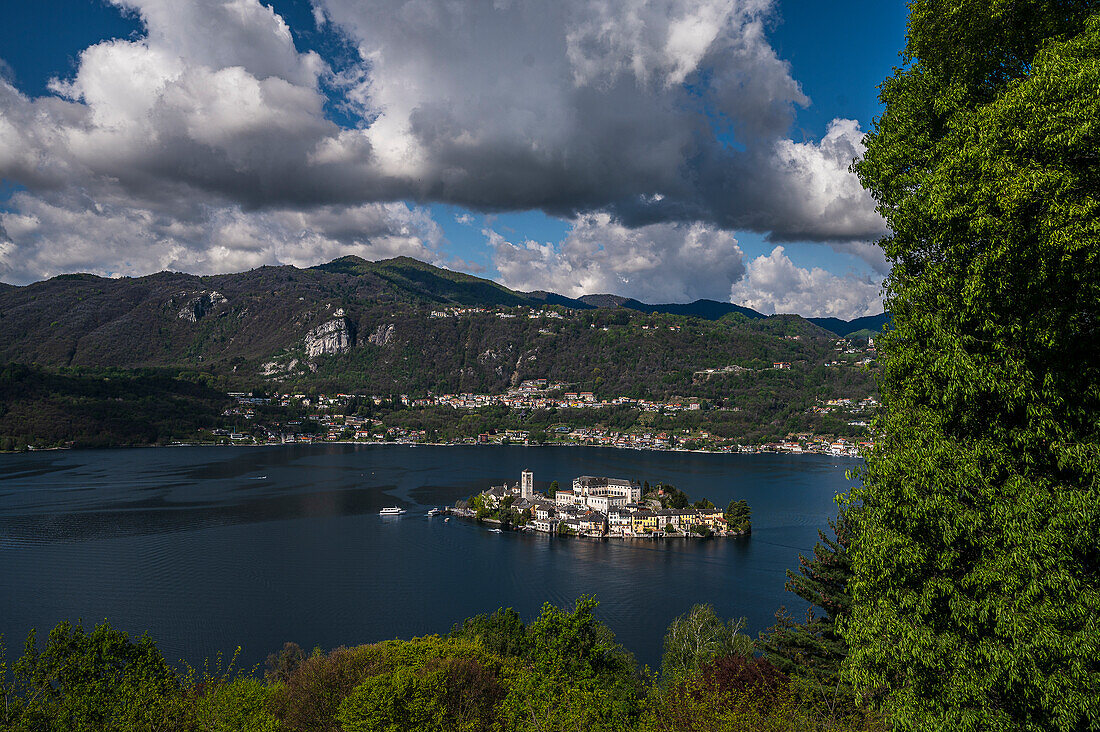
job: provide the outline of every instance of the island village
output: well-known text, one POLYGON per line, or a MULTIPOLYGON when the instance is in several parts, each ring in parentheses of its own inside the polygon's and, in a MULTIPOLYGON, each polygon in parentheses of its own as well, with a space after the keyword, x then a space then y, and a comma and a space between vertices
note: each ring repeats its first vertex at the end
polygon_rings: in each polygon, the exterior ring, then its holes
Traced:
POLYGON ((689 506, 687 496, 672 486, 659 485, 647 492, 640 483, 618 478, 583 476, 575 477, 570 488, 554 490, 558 482, 552 483, 549 493, 535 491, 533 471, 524 470, 518 483, 493 486, 465 501, 459 501, 451 512, 462 517, 498 523, 501 530, 535 531, 553 535, 632 538, 740 536, 751 532, 749 508, 745 501, 733 501, 725 511, 703 499, 689 506))

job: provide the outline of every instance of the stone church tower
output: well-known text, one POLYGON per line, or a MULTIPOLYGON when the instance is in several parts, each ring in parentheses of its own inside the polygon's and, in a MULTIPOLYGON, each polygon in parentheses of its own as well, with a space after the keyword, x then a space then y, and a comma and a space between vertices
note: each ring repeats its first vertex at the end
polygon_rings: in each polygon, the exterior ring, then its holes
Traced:
POLYGON ((533 472, 529 470, 524 470, 521 475, 521 488, 520 497, 525 498, 529 500, 533 499, 533 472))

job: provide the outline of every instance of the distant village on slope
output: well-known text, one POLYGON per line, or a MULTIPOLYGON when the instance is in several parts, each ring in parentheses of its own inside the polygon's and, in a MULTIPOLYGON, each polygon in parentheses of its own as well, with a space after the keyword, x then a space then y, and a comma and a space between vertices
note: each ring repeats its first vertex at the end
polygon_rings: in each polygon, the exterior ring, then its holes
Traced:
MULTIPOLYGON (((263 397, 241 392, 228 393, 238 404, 224 411, 222 417, 244 421, 233 428, 214 429, 211 436, 235 442, 285 443, 327 441, 458 444, 567 444, 663 450, 672 449, 699 449, 716 452, 815 454, 855 457, 874 447, 871 439, 797 432, 777 441, 752 444, 721 437, 703 428, 674 431, 641 427, 619 430, 598 426, 571 425, 564 421, 549 425, 538 439, 531 438, 542 430, 504 428, 443 440, 431 436, 428 431, 385 425, 382 419, 353 415, 351 404, 364 403, 419 410, 441 407, 468 413, 495 406, 524 411, 543 410, 607 410, 624 407, 665 416, 686 413, 702 413, 719 410, 703 398, 651 400, 621 396, 600 398, 589 392, 564 392, 566 384, 542 378, 527 380, 499 395, 466 393, 418 396, 357 394, 311 395, 286 393, 263 397), (293 421, 262 420, 256 409, 266 407, 310 411, 293 421), (303 420, 313 424, 314 430, 302 431, 303 420)), ((849 426, 865 432, 880 404, 874 396, 822 399, 808 411, 821 415, 835 414, 844 418, 849 426)), ((788 369, 790 364, 777 362, 771 367, 776 370, 788 369)))
POLYGON ((632 538, 742 536, 751 533, 750 508, 744 500, 731 502, 724 512, 705 498, 690 506, 687 495, 672 486, 658 485, 653 488, 620 478, 585 476, 574 478, 570 489, 556 489, 557 482, 552 483, 549 493, 535 492, 533 471, 523 470, 519 483, 494 486, 464 501, 459 501, 453 512, 462 517, 499 523, 501 528, 561 535, 632 538))

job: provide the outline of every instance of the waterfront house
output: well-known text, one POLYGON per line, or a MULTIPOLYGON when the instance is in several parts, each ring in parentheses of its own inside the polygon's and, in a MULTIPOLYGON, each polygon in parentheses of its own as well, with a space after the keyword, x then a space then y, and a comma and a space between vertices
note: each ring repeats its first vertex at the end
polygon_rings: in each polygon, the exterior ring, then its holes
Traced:
POLYGON ((535 519, 532 523, 532 527, 537 531, 547 533, 554 533, 557 531, 558 521, 544 516, 544 517, 535 519))
POLYGON ((578 518, 580 530, 587 535, 601 536, 606 532, 607 522, 605 514, 597 511, 592 511, 578 518))
POLYGON ((609 534, 620 536, 632 535, 633 533, 631 526, 633 514, 638 508, 617 507, 611 509, 607 512, 608 530, 609 534))
POLYGON ((559 529, 563 526, 574 534, 582 534, 583 532, 580 519, 576 518, 563 519, 558 523, 559 529))
POLYGON ((717 507, 712 509, 702 509, 697 512, 699 521, 703 525, 707 526, 713 530, 723 530, 727 528, 724 512, 717 507))
POLYGON ((631 517, 631 529, 634 534, 647 534, 658 530, 659 517, 653 511, 646 509, 641 509, 633 513, 631 517))

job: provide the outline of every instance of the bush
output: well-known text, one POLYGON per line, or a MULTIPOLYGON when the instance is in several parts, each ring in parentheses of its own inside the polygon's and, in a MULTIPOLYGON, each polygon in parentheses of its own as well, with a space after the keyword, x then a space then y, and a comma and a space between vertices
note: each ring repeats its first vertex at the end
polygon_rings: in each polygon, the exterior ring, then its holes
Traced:
POLYGON ((342 701, 365 679, 384 670, 384 657, 377 646, 362 646, 354 648, 338 648, 326 655, 317 654, 306 660, 291 674, 284 685, 277 688, 270 700, 269 708, 288 730, 296 732, 337 732, 339 728, 336 715, 342 701))
POLYGON ((859 714, 839 718, 825 705, 808 703, 795 688, 788 685, 780 686, 763 704, 757 690, 723 692, 697 678, 676 691, 653 701, 647 708, 638 729, 644 732, 885 732, 889 728, 876 719, 859 714))
POLYGON ((500 678, 499 665, 485 664, 473 658, 434 659, 418 670, 400 667, 391 672, 371 677, 358 686, 342 704, 338 716, 342 729, 348 732, 419 732, 423 730, 466 732, 480 732, 499 727, 499 705, 507 692, 500 678))
MULTIPOLYGON (((206 684, 196 690, 197 694, 187 700, 195 726, 205 732, 278 732, 281 728, 277 719, 268 709, 268 701, 274 689, 260 680, 243 675, 233 679, 223 678, 214 683, 206 684)), ((177 729, 188 729, 182 725, 183 719, 177 718, 177 729)))

